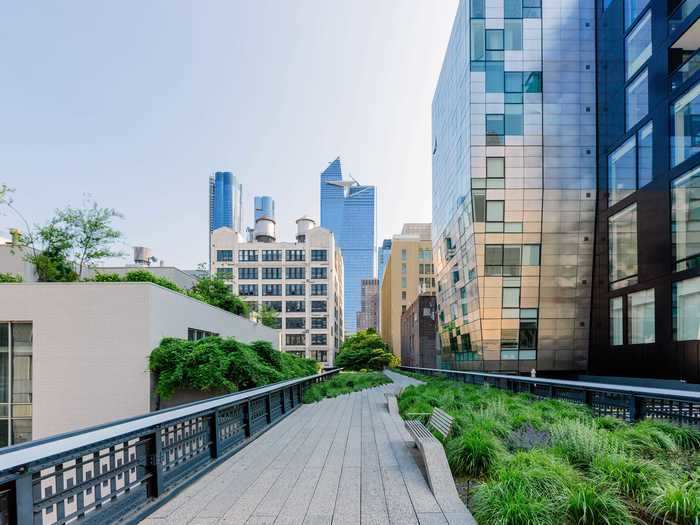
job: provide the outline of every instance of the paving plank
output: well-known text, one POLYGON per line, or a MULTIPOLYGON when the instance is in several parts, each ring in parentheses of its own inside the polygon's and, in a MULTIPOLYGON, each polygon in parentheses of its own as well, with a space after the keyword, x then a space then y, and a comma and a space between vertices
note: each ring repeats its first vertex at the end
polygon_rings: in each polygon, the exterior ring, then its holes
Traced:
POLYGON ((344 466, 342 470, 336 503, 333 515, 332 525, 356 525, 361 523, 361 467, 357 466, 344 466))
POLYGON ((361 441, 362 459, 361 482, 361 523, 383 524, 389 525, 387 506, 375 439, 372 414, 374 402, 369 391, 363 391, 362 396, 362 414, 361 441))

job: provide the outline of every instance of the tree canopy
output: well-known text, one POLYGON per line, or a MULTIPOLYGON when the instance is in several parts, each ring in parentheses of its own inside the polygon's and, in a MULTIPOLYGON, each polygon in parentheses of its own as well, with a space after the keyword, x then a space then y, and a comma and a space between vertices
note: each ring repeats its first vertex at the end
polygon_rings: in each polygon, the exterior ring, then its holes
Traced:
POLYGON ((390 351, 389 347, 373 329, 369 329, 364 331, 360 331, 346 338, 340 349, 335 361, 336 366, 342 367, 351 370, 373 369, 378 370, 388 367, 398 366, 400 360, 390 351))

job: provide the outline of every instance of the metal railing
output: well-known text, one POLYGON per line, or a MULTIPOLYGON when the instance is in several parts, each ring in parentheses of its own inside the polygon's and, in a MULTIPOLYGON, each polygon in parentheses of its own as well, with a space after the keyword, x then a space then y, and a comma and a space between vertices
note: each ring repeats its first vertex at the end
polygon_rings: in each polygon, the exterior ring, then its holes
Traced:
POLYGON ((108 424, 9 447, 0 451, 0 524, 35 525, 60 525, 70 522, 103 524, 108 523, 135 523, 191 482, 233 454, 298 407, 307 388, 339 372, 335 370, 226 395, 108 424))
POLYGON ((646 419, 659 419, 671 421, 679 424, 700 427, 700 392, 659 388, 635 387, 624 385, 592 382, 538 378, 491 373, 472 372, 400 366, 402 370, 440 377, 476 385, 487 385, 519 393, 528 393, 538 397, 560 399, 589 406, 595 415, 616 417, 630 422, 646 419))
POLYGON ((700 68, 700 49, 698 49, 680 66, 671 74, 671 90, 673 91, 680 87, 683 83, 696 73, 700 68))
POLYGON ((684 0, 670 15, 668 18, 669 28, 669 34, 673 32, 682 25, 685 21, 694 11, 700 4, 700 0, 684 0))

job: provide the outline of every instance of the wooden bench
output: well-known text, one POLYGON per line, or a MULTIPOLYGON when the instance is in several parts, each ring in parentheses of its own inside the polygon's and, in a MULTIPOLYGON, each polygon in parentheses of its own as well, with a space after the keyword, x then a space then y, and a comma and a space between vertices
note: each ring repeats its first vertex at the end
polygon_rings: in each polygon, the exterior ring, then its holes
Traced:
POLYGON ((430 415, 427 428, 420 420, 405 420, 405 426, 415 443, 422 457, 428 483, 449 524, 478 525, 459 497, 442 444, 429 430, 433 429, 445 438, 449 436, 452 430, 454 419, 442 410, 435 407, 430 415))

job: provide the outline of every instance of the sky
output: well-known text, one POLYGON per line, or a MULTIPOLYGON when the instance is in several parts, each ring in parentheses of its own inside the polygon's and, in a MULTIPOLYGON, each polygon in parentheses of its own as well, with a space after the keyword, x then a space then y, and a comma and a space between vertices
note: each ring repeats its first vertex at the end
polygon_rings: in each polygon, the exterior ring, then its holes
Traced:
MULTIPOLYGON (((319 176, 331 161, 340 155, 345 175, 378 187, 378 242, 399 232, 404 222, 430 222, 431 212, 431 103, 458 0, 311 0, 133 1, 56 0, 43 2, 4 2, 0 7, 0 181, 15 189, 14 204, 31 223, 45 223, 57 208, 81 205, 88 197, 125 215, 114 225, 125 234, 120 250, 128 253, 133 245, 149 246, 167 264, 189 269, 208 259, 208 176, 215 171, 231 171, 239 175, 244 187, 243 224, 252 225, 253 195, 271 195, 276 202, 279 239, 293 240, 295 219, 306 214, 319 218, 319 176)), ((0 217, 0 232, 22 224, 6 211, 0 217)))

